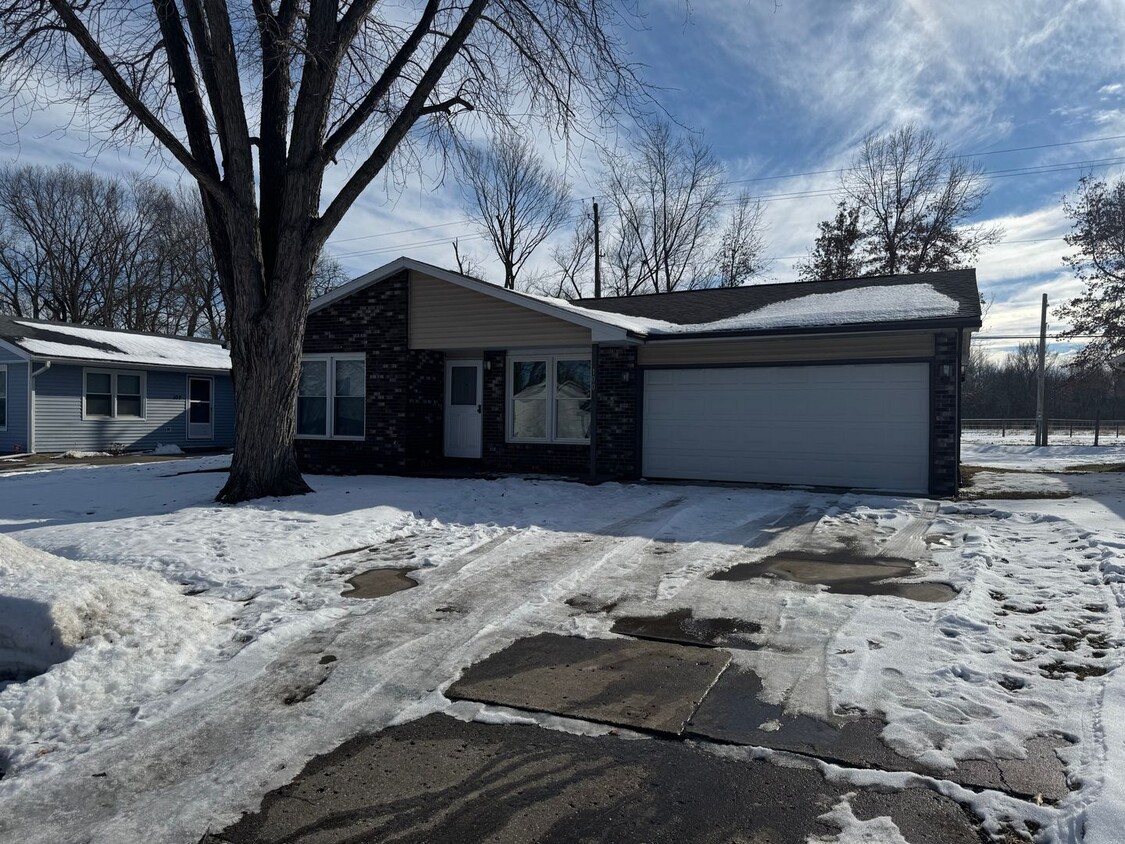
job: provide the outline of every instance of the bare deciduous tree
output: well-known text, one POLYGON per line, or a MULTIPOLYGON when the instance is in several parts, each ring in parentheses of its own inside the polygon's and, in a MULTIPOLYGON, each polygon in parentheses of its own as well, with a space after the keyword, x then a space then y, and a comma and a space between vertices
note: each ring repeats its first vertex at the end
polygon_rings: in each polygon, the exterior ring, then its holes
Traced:
POLYGON ((553 248, 551 254, 554 272, 545 276, 537 291, 545 295, 572 300, 588 295, 592 281, 592 271, 594 260, 594 227, 592 214, 587 208, 581 214, 569 239, 553 248))
POLYGON ((980 166, 954 155, 928 131, 909 124, 886 135, 868 134, 852 165, 841 177, 841 188, 848 202, 859 209, 867 274, 895 274, 951 269, 970 264, 984 247, 996 242, 1003 234, 998 227, 968 224, 990 190, 980 166))
POLYGON ((471 109, 500 122, 515 112, 534 114, 564 131, 585 118, 604 115, 635 86, 631 68, 621 60, 614 32, 622 7, 607 0, 425 0, 403 6, 368 0, 258 0, 231 10, 225 0, 153 0, 151 6, 118 0, 13 0, 0 7, 0 67, 6 91, 18 101, 70 102, 108 139, 123 143, 147 135, 197 182, 226 311, 236 397, 236 446, 228 481, 217 497, 224 502, 309 491, 297 467, 293 445, 298 370, 313 268, 327 238, 370 183, 418 144, 448 137, 457 115, 471 109), (325 173, 340 165, 339 188, 324 196, 325 173))
POLYGON ((451 244, 454 252, 455 261, 460 274, 476 278, 483 278, 483 271, 477 259, 471 253, 462 250, 459 239, 454 239, 451 244))
POLYGON ((536 249, 566 221, 572 207, 568 185, 562 176, 552 171, 535 151, 527 137, 509 130, 501 130, 494 135, 487 146, 468 145, 461 150, 460 180, 467 210, 491 244, 503 270, 505 289, 515 289, 520 272, 536 249))
POLYGON ((763 273, 767 268, 764 213, 760 202, 744 191, 738 196, 733 210, 721 235, 715 261, 715 276, 718 287, 739 287, 763 273))
POLYGON ((222 304, 218 294, 217 277, 197 196, 184 191, 175 192, 141 179, 116 180, 65 167, 9 167, 0 169, 0 309, 22 316, 152 332, 223 337, 222 304))
POLYGON ((725 193, 722 167, 710 148, 698 136, 678 137, 665 122, 649 122, 643 126, 631 155, 609 156, 604 191, 613 207, 615 218, 608 251, 611 289, 618 295, 631 295, 641 292, 669 292, 684 288, 704 286, 710 281, 708 267, 714 256, 713 239, 725 193))

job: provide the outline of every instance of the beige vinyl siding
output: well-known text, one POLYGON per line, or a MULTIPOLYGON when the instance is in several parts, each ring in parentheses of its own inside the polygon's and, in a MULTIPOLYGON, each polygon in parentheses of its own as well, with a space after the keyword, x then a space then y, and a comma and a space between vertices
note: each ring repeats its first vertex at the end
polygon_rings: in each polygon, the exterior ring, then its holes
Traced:
POLYGON ((411 273, 409 313, 409 346, 413 349, 443 350, 484 349, 547 346, 585 346, 591 344, 591 330, 495 298, 417 273, 411 273))
POLYGON ((720 341, 651 342, 638 349, 638 363, 644 366, 662 366, 803 361, 842 361, 932 357, 934 353, 933 335, 922 333, 896 333, 828 337, 818 336, 724 340, 720 341))

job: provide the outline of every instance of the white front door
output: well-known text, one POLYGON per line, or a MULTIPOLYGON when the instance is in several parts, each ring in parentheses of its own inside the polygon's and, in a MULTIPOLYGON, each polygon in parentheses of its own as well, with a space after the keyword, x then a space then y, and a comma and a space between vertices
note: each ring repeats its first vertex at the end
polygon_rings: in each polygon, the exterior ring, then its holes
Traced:
POLYGON ((213 379, 206 377, 188 377, 187 434, 188 439, 213 439, 213 379))
POLYGON ((445 455, 449 457, 481 458, 482 436, 482 404, 483 370, 482 361, 449 361, 446 368, 445 409, 445 455))

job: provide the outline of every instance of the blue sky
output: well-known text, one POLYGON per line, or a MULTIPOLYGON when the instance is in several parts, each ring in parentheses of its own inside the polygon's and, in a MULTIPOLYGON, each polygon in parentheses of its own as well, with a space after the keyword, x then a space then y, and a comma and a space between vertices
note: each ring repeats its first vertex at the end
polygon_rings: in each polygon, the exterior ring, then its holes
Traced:
MULTIPOLYGON (((991 302, 984 335, 1033 333, 1037 329, 1039 296, 1045 292, 1058 302, 1079 289, 1060 259, 1067 250, 1060 237, 1070 228, 1059 202, 1085 171, 1107 179, 1121 177, 1125 167, 1080 164, 1125 156, 1125 129, 1125 4, 1118 0, 777 0, 640 0, 641 25, 622 34, 664 107, 683 125, 702 133, 722 160, 731 180, 742 180, 765 200, 773 280, 791 280, 793 259, 808 252, 819 221, 832 212, 835 173, 772 178, 844 167, 864 135, 912 121, 931 130, 957 153, 982 153, 1037 146, 1044 148, 982 155, 979 160, 991 176, 992 191, 979 217, 1005 226, 1005 240, 980 257, 977 276, 991 302), (1070 164, 1077 168, 1065 172, 1005 174, 999 171, 1070 164), (815 194, 790 200, 772 196, 796 192, 815 194)), ((403 253, 449 266, 453 262, 449 240, 458 235, 479 258, 488 254, 465 217, 450 178, 441 184, 433 171, 392 190, 373 185, 341 225, 328 248, 356 275, 403 253)), ((24 162, 63 161, 113 172, 156 169, 146 151, 102 151, 95 160, 80 133, 48 133, 52 115, 38 115, 18 133, 0 134, 0 150, 24 162)), ((598 157, 589 145, 568 172, 577 198, 595 194, 598 157)), ((989 342, 999 351, 1013 343, 989 342)))

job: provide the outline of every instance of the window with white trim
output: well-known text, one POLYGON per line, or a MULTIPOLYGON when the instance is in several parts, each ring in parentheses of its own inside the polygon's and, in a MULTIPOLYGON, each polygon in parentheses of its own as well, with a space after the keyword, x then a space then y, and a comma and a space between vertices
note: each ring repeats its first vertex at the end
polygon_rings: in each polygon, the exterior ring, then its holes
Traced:
POLYGON ((365 355, 353 354, 307 356, 302 359, 297 402, 297 437, 304 438, 365 439, 365 355))
POLYGON ((508 441, 579 443, 589 443, 592 400, 592 367, 590 358, 577 355, 525 355, 512 357, 509 362, 508 383, 508 441))
POLYGON ((83 373, 84 384, 83 395, 83 418, 92 419, 114 418, 125 419, 145 419, 145 372, 125 372, 85 369, 83 373))
POLYGON ((7 366, 0 364, 0 430, 6 430, 7 387, 7 366))

